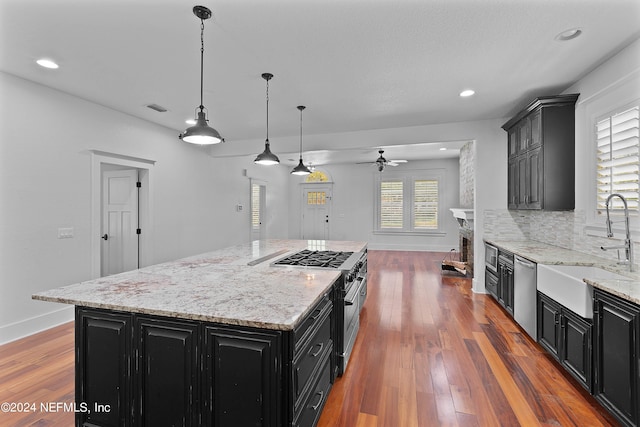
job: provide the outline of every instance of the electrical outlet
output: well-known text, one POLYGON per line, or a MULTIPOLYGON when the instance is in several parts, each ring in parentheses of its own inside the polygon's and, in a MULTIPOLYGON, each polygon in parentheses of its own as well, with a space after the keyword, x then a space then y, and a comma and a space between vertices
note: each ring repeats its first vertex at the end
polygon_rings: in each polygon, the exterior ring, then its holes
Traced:
POLYGON ((58 239, 64 239, 73 238, 74 236, 74 228, 72 227, 68 227, 64 228, 58 228, 58 239))
POLYGON ((236 206, 236 210, 239 212, 243 211, 243 205, 241 204, 237 204, 236 206))

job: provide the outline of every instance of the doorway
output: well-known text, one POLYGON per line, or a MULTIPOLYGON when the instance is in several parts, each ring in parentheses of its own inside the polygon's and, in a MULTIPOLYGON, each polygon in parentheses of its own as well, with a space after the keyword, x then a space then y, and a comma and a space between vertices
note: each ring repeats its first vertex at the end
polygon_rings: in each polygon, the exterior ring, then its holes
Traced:
POLYGON ((266 213, 266 184, 258 180, 251 179, 250 184, 251 189, 250 202, 251 206, 250 207, 251 211, 250 220, 251 221, 250 228, 250 241, 261 240, 266 239, 266 229, 265 225, 266 213))
POLYGON ((111 275, 139 268, 139 237, 141 230, 139 226, 139 171, 135 169, 124 168, 117 166, 104 164, 102 170, 102 198, 101 205, 102 211, 101 276, 111 275))
POLYGON ((303 185, 302 192, 302 239, 311 240, 329 240, 330 232, 330 221, 332 201, 332 189, 330 185, 307 184, 309 185, 303 185))
POLYGON ((152 203, 151 198, 152 172, 155 161, 99 151, 91 150, 91 274, 94 278, 151 265, 153 258, 153 218, 151 210, 152 203))

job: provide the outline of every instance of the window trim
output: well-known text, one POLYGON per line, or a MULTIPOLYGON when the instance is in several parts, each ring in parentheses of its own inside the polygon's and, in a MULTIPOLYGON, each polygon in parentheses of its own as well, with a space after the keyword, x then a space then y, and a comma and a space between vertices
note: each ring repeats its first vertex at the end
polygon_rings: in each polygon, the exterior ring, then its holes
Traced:
MULTIPOLYGON (((598 207, 597 177, 598 161, 597 151, 598 147, 597 142, 597 124, 601 121, 605 119, 616 115, 634 107, 640 106, 640 98, 637 98, 616 107, 608 109, 605 113, 593 114, 589 123, 589 130, 590 150, 589 157, 591 160, 590 187, 587 220, 584 231, 586 235, 597 237, 603 237, 606 232, 606 227, 604 221, 604 210, 598 207)), ((630 227, 633 239, 640 238, 640 209, 629 210, 630 222, 630 227)), ((620 236, 624 234, 623 224, 619 223, 615 223, 613 227, 615 236, 620 236)), ((621 211, 611 211, 612 217, 622 216, 621 211)))
POLYGON ((386 170, 382 173, 376 173, 375 178, 374 193, 374 211, 373 234, 384 235, 438 236, 445 236, 444 219, 443 195, 445 192, 446 186, 444 169, 425 169, 419 170, 407 171, 403 173, 399 172, 390 172, 386 170), (414 228, 414 204, 415 200, 414 189, 414 182, 422 180, 436 180, 438 183, 438 191, 437 228, 432 229, 414 228), (384 181, 403 181, 403 229, 397 229, 381 228, 381 183, 384 181))

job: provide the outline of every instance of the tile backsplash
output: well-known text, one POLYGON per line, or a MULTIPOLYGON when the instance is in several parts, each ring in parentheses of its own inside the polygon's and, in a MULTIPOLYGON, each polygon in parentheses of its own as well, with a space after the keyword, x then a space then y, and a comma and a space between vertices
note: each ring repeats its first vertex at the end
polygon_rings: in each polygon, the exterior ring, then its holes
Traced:
MULTIPOLYGON (((616 239, 608 239, 602 232, 602 237, 586 234, 586 216, 584 211, 560 211, 510 210, 502 209, 500 210, 484 210, 484 237, 489 239, 502 240, 533 240, 609 259, 617 260, 617 250, 603 251, 599 247, 622 244, 625 235, 616 232, 616 239)), ((634 242, 634 254, 640 254, 640 242, 634 242)), ((636 255, 635 263, 638 267, 638 259, 636 255)), ((624 257, 624 253, 621 249, 621 257, 624 257)))

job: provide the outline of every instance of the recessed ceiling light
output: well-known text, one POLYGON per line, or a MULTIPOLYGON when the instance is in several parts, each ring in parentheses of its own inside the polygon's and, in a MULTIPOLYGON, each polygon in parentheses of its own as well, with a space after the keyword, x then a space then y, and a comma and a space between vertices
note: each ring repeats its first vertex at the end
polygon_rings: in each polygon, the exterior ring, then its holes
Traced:
POLYGON ((196 124, 196 120, 192 119, 189 119, 185 120, 185 123, 190 125, 194 125, 196 124))
POLYGON ((446 147, 442 147, 438 150, 442 151, 446 151, 448 149, 446 147))
POLYGON ((59 68, 59 65, 53 61, 49 59, 42 58, 37 60, 36 63, 41 66, 47 68, 51 69, 55 69, 59 68))
POLYGON ((571 40, 576 38, 582 34, 582 30, 578 28, 573 28, 564 31, 558 34, 555 38, 556 40, 561 41, 566 41, 571 40))
POLYGON ((466 89, 468 90, 464 90, 458 95, 461 97, 469 97, 475 94, 475 91, 470 89, 466 89))

